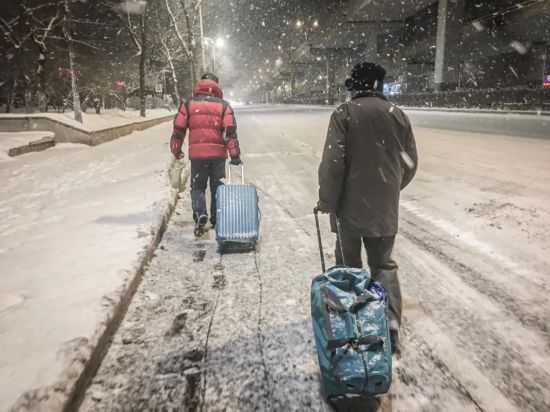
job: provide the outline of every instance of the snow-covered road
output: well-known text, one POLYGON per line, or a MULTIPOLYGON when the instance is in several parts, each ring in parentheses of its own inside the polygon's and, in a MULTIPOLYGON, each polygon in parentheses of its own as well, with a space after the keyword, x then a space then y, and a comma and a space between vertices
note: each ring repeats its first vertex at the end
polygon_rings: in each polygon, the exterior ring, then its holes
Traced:
MULTIPOLYGON (((236 112, 248 181, 258 186, 262 212, 261 242, 256 254, 218 256, 213 232, 198 241, 193 238, 189 196, 185 192, 158 250, 82 406, 82 410, 216 410, 319 411, 330 410, 319 395, 318 372, 309 316, 309 289, 311 278, 320 271, 312 210, 316 202, 318 165, 330 112, 325 110, 277 108, 236 112)), ((508 137, 419 128, 415 130, 421 166, 416 178, 402 196, 401 226, 395 251, 405 300, 404 351, 393 367, 395 375, 391 394, 383 399, 382 410, 411 411, 550 411, 550 304, 548 298, 550 283, 550 140, 508 137)), ((340 404, 338 410, 375 410, 377 405, 340 404)), ((334 240, 324 221, 325 244, 334 240)), ((335 258, 331 249, 326 251, 329 263, 335 258)))

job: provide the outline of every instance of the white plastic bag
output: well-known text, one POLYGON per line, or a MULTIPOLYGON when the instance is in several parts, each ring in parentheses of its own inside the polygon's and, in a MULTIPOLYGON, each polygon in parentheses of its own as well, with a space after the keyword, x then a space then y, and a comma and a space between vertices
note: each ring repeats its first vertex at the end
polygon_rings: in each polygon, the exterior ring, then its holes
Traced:
POLYGON ((180 189, 181 185, 182 175, 184 168, 184 159, 178 159, 173 156, 169 166, 168 174, 170 183, 172 188, 176 189, 180 189))

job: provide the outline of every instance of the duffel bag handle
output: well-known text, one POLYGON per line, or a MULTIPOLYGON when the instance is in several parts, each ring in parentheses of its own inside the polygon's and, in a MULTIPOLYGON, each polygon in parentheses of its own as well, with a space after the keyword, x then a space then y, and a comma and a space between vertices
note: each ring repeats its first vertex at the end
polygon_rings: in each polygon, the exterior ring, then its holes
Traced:
MULTIPOLYGON (((325 263, 323 247, 321 234, 318 214, 320 213, 319 207, 314 207, 313 212, 315 217, 317 233, 321 261, 321 265, 323 273, 326 272, 326 267, 325 263)), ((342 255, 343 264, 346 266, 345 258, 344 254, 343 245, 341 239, 342 239, 341 232, 341 226, 338 217, 334 213, 334 217, 336 221, 338 242, 340 246, 340 251, 342 255)))
MULTIPOLYGON (((228 183, 231 184, 231 167, 232 165, 230 160, 227 161, 228 169, 228 183)), ((240 163, 241 169, 241 184, 244 184, 244 164, 241 160, 241 165, 240 163)))

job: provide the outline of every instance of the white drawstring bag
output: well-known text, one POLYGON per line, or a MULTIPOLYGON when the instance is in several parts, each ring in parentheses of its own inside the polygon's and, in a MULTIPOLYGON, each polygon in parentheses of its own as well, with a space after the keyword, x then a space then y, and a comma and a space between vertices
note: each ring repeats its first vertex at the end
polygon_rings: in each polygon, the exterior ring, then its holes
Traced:
POLYGON ((182 174, 185 165, 183 159, 178 159, 173 156, 169 166, 168 174, 169 180, 172 188, 176 189, 180 189, 181 186, 182 174))

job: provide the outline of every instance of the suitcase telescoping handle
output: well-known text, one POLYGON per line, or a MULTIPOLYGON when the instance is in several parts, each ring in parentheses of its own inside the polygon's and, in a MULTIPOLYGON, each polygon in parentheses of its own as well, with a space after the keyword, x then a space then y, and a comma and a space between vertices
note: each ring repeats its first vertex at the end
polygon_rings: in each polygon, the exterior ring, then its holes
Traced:
MULTIPOLYGON (((319 207, 315 207, 313 211, 315 218, 319 248, 320 253, 321 265, 323 273, 326 272, 326 267, 325 263, 323 247, 318 214, 320 213, 319 207)), ((334 213, 334 217, 336 221, 338 242, 340 246, 340 250, 344 266, 346 266, 342 242, 341 230, 341 226, 338 218, 334 213)))
MULTIPOLYGON (((232 165, 230 161, 227 161, 228 169, 228 183, 231 184, 231 167, 232 165)), ((244 184, 244 164, 241 160, 241 165, 240 163, 241 169, 241 183, 244 184)))

